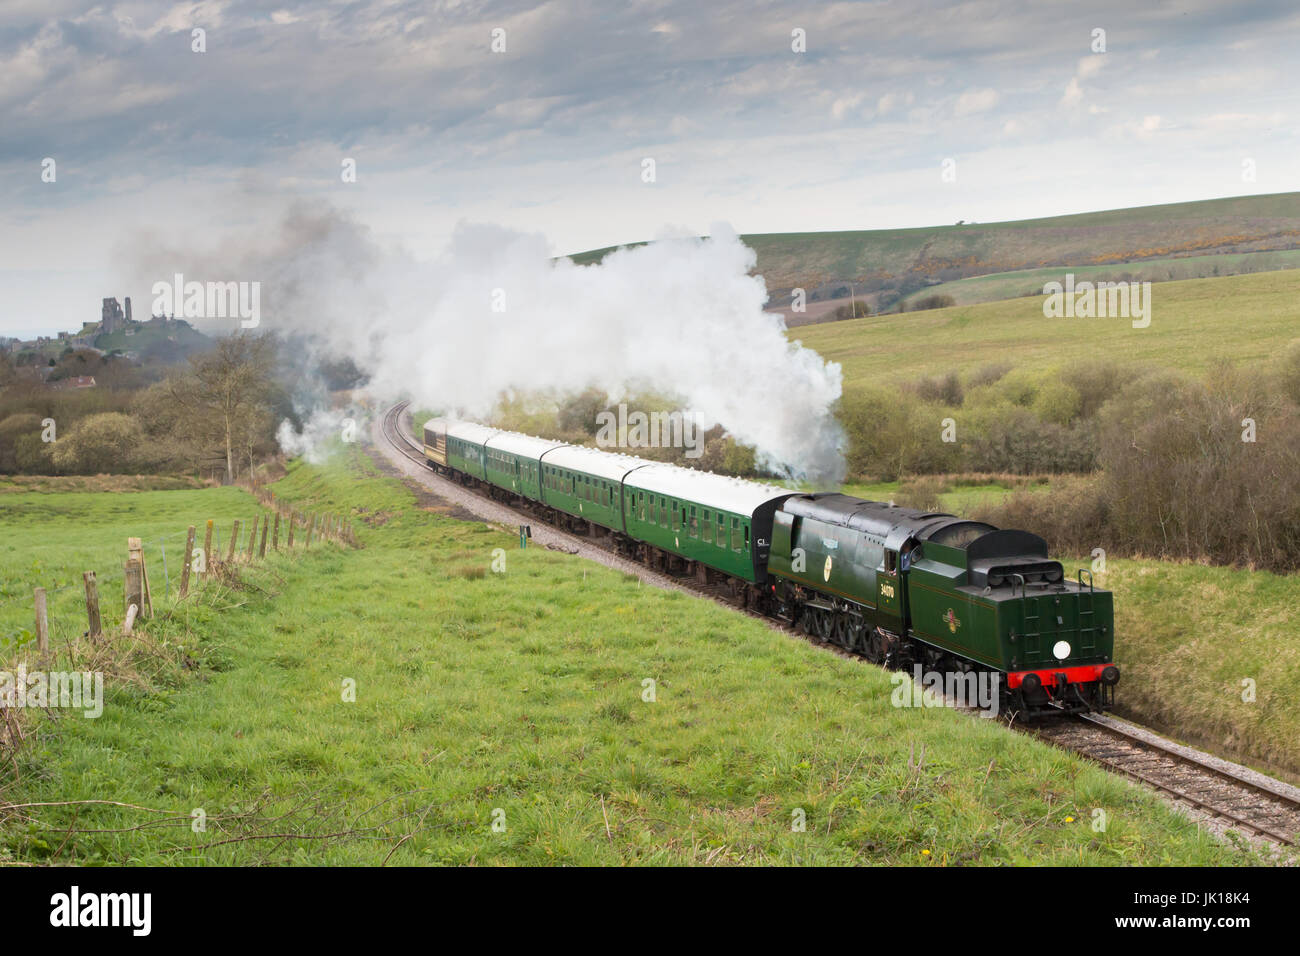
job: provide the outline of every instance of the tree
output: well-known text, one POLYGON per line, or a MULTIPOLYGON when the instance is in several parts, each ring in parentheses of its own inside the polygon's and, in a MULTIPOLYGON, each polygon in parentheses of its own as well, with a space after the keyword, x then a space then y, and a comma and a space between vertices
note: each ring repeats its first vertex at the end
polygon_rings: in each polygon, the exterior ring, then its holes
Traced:
POLYGON ((268 339, 241 334, 218 340, 213 350, 190 357, 190 367, 184 374, 172 377, 166 382, 166 394, 185 414, 185 428, 192 428, 198 438, 211 440, 224 449, 227 481, 233 481, 235 476, 235 454, 245 449, 248 435, 261 415, 265 417, 272 392, 271 377, 274 361, 274 347, 268 339))

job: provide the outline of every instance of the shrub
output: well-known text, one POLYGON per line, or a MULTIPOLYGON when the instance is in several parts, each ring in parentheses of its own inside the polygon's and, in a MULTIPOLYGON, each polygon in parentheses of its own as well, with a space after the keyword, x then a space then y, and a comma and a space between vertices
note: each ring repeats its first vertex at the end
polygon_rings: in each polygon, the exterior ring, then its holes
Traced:
POLYGON ((122 472, 131 470, 143 435, 140 424, 131 416, 114 412, 108 412, 88 416, 78 421, 66 436, 61 436, 53 445, 52 462, 61 472, 82 473, 122 472))
POLYGON ((1068 427, 1081 413, 1082 401, 1079 392, 1072 386, 1062 381, 1047 382, 1040 388, 1034 398, 1032 408, 1036 415, 1044 421, 1068 427))
POLYGON ((921 297, 911 302, 908 311, 922 311, 956 306, 956 302, 954 296, 943 294, 934 294, 927 296, 921 297))
POLYGON ((961 406, 965 397, 959 375, 954 371, 942 376, 932 377, 923 377, 909 388, 923 401, 940 403, 953 407, 961 406))
POLYGON ((1009 362, 999 362, 985 365, 968 376, 967 386, 971 388, 979 388, 994 384, 1002 378, 1013 368, 1009 362))

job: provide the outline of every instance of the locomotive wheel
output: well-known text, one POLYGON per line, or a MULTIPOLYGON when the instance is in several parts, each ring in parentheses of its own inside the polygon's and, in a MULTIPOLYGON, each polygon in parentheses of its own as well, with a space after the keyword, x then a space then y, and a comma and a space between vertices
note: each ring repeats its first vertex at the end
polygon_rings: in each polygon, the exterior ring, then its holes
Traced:
POLYGON ((883 639, 879 631, 873 627, 867 631, 864 641, 865 646, 864 651, 866 657, 874 663, 879 664, 883 663, 886 653, 883 639))
POLYGON ((816 617, 815 622, 817 635, 820 640, 828 642, 832 640, 835 629, 835 622, 832 613, 824 610, 818 609, 816 613, 816 617))
POLYGON ((851 623, 849 617, 844 614, 834 615, 833 622, 833 643, 847 650, 853 650, 854 643, 851 623))

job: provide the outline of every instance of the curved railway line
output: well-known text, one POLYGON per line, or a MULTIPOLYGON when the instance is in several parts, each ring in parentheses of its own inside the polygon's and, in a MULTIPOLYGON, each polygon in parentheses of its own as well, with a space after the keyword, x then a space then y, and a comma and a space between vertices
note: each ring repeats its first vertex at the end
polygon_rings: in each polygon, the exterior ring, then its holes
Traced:
MULTIPOLYGON (((1282 846, 1300 846, 1300 789, 1206 754, 1166 741, 1149 732, 1110 717, 1064 716, 1024 730, 1051 744, 1077 754, 1160 793, 1167 799, 1227 828, 1239 829, 1251 837, 1282 846)), ((724 587, 684 577, 673 579, 678 586, 729 605, 779 629, 807 639, 847 657, 866 658, 816 636, 748 609, 737 608, 724 587)), ((397 452, 423 468, 427 466, 422 446, 401 429, 400 420, 409 403, 401 402, 384 411, 381 433, 397 452)), ((585 542, 604 548, 599 538, 583 538, 585 542)))

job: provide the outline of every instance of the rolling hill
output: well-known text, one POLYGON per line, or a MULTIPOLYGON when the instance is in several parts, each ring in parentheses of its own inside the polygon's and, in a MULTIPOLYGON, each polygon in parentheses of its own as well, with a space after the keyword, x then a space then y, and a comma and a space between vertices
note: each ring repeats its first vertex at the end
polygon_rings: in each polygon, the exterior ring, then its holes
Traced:
POLYGON ((1107 356, 1126 362, 1150 364, 1203 374, 1222 358, 1253 367, 1271 361, 1291 343, 1300 340, 1300 270, 1287 270, 1260 274, 1166 282, 1151 287, 1151 322, 1148 328, 1136 328, 1125 318, 1045 318, 1042 296, 901 314, 879 315, 799 328, 789 334, 828 360, 842 363, 846 388, 878 382, 898 382, 953 371, 964 373, 994 362, 1039 369, 1107 356))
MULTIPOLYGON (((1144 279, 1194 278, 1293 267, 1300 261, 1288 250, 1300 250, 1300 192, 1128 208, 1021 221, 883 230, 742 235, 757 256, 756 273, 765 277, 774 309, 787 305, 792 287, 805 288, 810 303, 854 295, 867 298, 874 310, 888 309, 922 291, 952 294, 959 303, 1020 295, 1042 286, 1039 276, 1015 275, 1026 270, 1067 267, 1117 269, 1116 280, 1142 262, 1144 279), (996 275, 999 282, 963 289, 970 277, 996 275)), ((570 256, 578 264, 597 262, 612 249, 601 249, 570 256)))

